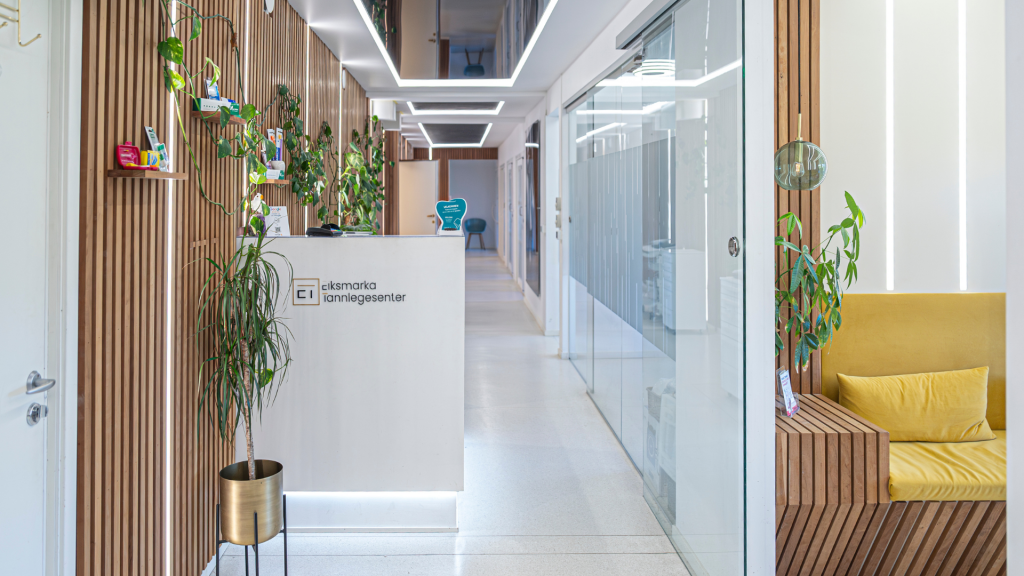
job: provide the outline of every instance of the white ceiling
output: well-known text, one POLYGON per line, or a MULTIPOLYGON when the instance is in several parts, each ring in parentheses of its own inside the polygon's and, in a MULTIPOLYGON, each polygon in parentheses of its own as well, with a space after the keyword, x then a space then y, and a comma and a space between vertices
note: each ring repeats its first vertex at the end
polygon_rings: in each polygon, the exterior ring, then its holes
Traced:
MULTIPOLYGON (((289 0, 291 4, 366 90, 369 97, 399 100, 399 110, 409 113, 404 101, 460 101, 503 100, 507 103, 496 117, 434 116, 422 117, 431 122, 495 123, 484 146, 496 147, 508 138, 514 128, 544 97, 548 89, 626 4, 628 0, 558 0, 547 23, 513 86, 509 87, 399 87, 357 9, 353 0, 289 0)), ((476 5, 489 5, 498 0, 443 0, 446 8, 462 8, 476 12, 476 5)), ((421 138, 414 146, 427 146, 426 141, 421 138)), ((409 125, 411 118, 403 117, 403 126, 409 125)))

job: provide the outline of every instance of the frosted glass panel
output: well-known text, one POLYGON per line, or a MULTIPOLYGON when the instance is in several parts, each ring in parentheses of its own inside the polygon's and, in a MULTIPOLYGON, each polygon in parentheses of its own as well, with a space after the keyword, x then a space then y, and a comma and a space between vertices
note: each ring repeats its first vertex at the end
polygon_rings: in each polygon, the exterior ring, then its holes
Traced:
POLYGON ((687 2, 645 32, 640 54, 599 83, 569 115, 570 297, 570 356, 586 382, 594 401, 644 478, 644 496, 692 574, 722 576, 743 574, 743 318, 742 259, 729 252, 730 238, 742 239, 742 78, 738 0, 687 2))

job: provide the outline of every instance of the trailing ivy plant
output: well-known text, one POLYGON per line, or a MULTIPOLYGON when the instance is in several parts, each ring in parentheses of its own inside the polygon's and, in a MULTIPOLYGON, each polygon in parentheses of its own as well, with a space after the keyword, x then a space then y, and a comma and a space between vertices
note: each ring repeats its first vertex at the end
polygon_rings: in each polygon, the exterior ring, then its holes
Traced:
MULTIPOLYGON (((305 124, 301 117, 301 96, 293 95, 285 85, 278 85, 279 110, 283 121, 284 137, 284 144, 288 151, 290 160, 285 173, 290 179, 292 192, 296 195, 302 205, 316 205, 320 203, 326 183, 327 174, 324 163, 326 151, 318 142, 313 140, 305 131, 305 124)), ((328 124, 327 129, 329 134, 330 128, 328 124)))
POLYGON ((342 215, 349 228, 370 231, 376 234, 380 232, 379 214, 383 209, 384 198, 382 177, 385 164, 384 148, 385 144, 385 132, 379 129, 379 118, 375 115, 365 121, 363 134, 353 129, 352 141, 349 145, 350 150, 345 155, 345 170, 341 176, 341 195, 346 206, 342 215))
MULTIPOLYGON (((229 29, 229 37, 237 71, 242 69, 235 28, 232 20, 220 14, 205 16, 194 6, 178 0, 160 0, 162 17, 161 28, 167 35, 157 46, 157 52, 164 59, 163 74, 165 87, 171 94, 182 142, 197 176, 198 188, 204 199, 220 208, 228 216, 234 215, 239 209, 248 210, 256 192, 256 187, 266 181, 266 167, 259 161, 262 150, 272 145, 260 131, 263 115, 254 105, 241 101, 239 115, 245 122, 245 126, 230 138, 221 135, 229 124, 231 113, 225 108, 221 108, 216 120, 222 132, 215 132, 210 120, 204 116, 202 120, 207 136, 216 147, 218 158, 230 157, 240 159, 246 163, 247 185, 238 199, 229 206, 214 200, 207 193, 202 170, 185 127, 182 112, 183 101, 179 96, 184 95, 184 105, 198 109, 201 96, 197 86, 205 86, 202 80, 208 75, 214 83, 220 80, 221 68, 207 56, 199 71, 192 72, 184 60, 185 48, 178 30, 189 25, 188 43, 199 38, 206 22, 211 20, 225 23, 229 29), (180 17, 172 18, 171 3, 178 5, 180 17)), ((237 77, 238 94, 245 94, 240 73, 237 77)), ((269 208, 264 206, 263 211, 269 215, 269 208)), ((253 210, 252 219, 259 215, 253 210)))
POLYGON ((821 350, 841 327, 843 291, 858 279, 857 265, 860 255, 860 229, 864 226, 865 216, 850 193, 845 194, 849 216, 829 228, 826 238, 816 246, 803 245, 804 230, 800 219, 791 212, 780 217, 777 223, 785 225, 786 236, 776 236, 775 245, 784 249, 781 265, 777 264, 775 300, 776 344, 776 356, 785 349, 784 335, 792 335, 794 340, 793 365, 806 369, 809 364, 812 351, 821 350), (800 246, 786 239, 798 230, 800 246))

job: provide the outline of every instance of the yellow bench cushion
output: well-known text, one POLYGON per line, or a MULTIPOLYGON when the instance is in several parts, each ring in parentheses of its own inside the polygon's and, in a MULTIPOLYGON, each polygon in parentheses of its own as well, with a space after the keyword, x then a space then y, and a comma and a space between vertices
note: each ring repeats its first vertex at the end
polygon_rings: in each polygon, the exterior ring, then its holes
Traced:
POLYGON ((988 366, 975 369, 919 374, 867 377, 860 377, 838 374, 839 388, 839 404, 889 432, 891 441, 956 442, 968 442, 994 439, 986 417, 988 366))
POLYGON ((994 430, 995 439, 985 441, 952 443, 890 442, 890 476, 889 485, 890 497, 894 501, 1006 501, 1006 430, 994 430))

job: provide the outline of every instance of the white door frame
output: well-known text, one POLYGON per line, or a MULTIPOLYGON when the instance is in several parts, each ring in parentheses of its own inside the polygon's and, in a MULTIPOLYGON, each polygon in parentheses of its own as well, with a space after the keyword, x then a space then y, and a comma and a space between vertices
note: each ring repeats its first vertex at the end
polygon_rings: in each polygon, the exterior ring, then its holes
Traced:
POLYGON ((48 74, 49 112, 48 124, 46 257, 47 261, 47 336, 46 375, 58 381, 48 397, 49 414, 46 419, 47 449, 46 564, 45 573, 49 576, 76 574, 76 523, 78 363, 79 206, 80 196, 81 89, 83 0, 50 0, 50 24, 42 40, 48 43, 50 65, 48 74))

